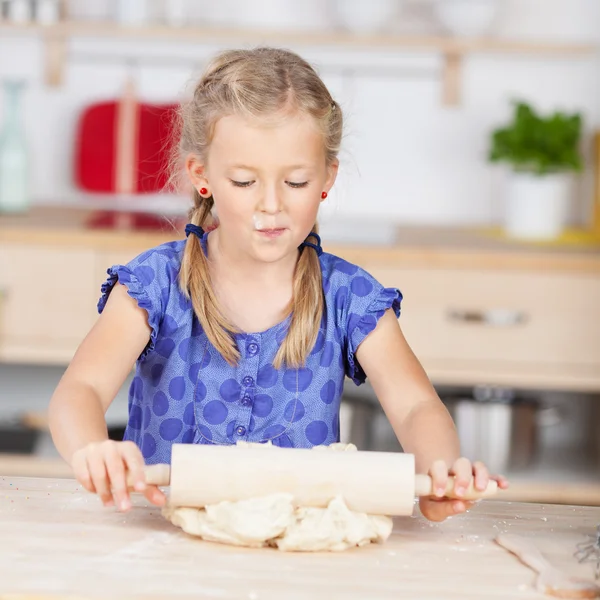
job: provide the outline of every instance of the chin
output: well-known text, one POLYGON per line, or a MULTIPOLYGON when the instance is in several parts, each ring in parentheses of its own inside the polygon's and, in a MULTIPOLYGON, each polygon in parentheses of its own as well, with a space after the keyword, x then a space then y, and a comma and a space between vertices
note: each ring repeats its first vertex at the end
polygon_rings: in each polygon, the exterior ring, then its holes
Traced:
POLYGON ((255 248, 253 254, 256 260, 261 262, 270 263, 277 262, 286 258, 298 250, 294 247, 290 247, 286 245, 286 247, 271 246, 255 248))

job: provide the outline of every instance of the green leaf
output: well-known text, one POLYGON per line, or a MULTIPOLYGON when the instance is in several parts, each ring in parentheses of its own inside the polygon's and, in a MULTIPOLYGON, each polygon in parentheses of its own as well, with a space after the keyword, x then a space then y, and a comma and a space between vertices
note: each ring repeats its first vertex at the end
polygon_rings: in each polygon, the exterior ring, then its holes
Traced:
POLYGON ((501 162, 510 164, 514 170, 542 175, 560 172, 580 172, 583 168, 583 159, 579 150, 583 120, 580 113, 570 115, 559 111, 547 116, 538 115, 533 107, 522 101, 514 102, 514 113, 511 122, 505 126, 492 131, 488 156, 489 161, 494 163, 501 162))

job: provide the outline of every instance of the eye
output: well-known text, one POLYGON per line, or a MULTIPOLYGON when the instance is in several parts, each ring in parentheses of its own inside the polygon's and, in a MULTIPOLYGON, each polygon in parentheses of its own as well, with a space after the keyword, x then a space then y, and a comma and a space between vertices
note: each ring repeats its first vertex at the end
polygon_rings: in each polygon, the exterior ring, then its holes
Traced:
POLYGON ((290 187, 295 189, 302 188, 306 187, 307 186, 309 182, 308 181, 302 182, 293 182, 287 181, 289 182, 286 182, 290 187))
POLYGON ((254 183, 254 181, 240 181, 230 180, 232 184, 236 187, 239 187, 244 188, 248 187, 254 183))

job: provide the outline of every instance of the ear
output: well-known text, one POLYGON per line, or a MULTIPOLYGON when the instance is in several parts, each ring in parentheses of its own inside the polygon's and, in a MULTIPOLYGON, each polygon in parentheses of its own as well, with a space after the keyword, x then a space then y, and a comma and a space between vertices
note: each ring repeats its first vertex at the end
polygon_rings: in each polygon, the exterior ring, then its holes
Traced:
POLYGON ((208 180, 206 176, 206 171, 205 164, 201 161, 197 155, 189 154, 185 161, 185 168, 189 179, 192 184, 198 191, 203 187, 208 188, 208 180))
POLYGON ((328 193, 333 186, 336 180, 339 169, 339 159, 335 159, 327 166, 327 179, 326 179, 323 191, 325 191, 328 193))

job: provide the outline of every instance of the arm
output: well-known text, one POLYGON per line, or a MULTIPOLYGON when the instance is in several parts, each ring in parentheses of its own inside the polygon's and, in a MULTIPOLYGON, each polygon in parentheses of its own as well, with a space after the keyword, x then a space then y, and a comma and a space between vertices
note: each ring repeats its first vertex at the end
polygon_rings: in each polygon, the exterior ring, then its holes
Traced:
POLYGON ((424 370, 406 341, 393 312, 388 310, 380 320, 375 330, 365 339, 356 352, 357 358, 371 383, 397 437, 405 451, 415 455, 417 473, 426 473, 435 460, 443 460, 448 464, 453 464, 460 456, 459 442, 453 421, 429 380, 424 370))
MULTIPOLYGON (((436 489, 445 489, 449 471, 456 475, 455 491, 468 486, 472 478, 473 468, 468 460, 460 457, 460 444, 454 424, 446 408, 439 398, 422 367, 406 341, 393 311, 388 310, 379 321, 375 330, 368 335, 356 351, 356 357, 372 384, 375 392, 405 452, 415 454, 416 472, 431 474, 436 489)), ((422 499, 421 506, 428 517, 436 520, 466 509, 468 504, 461 501, 430 506, 431 500, 422 499)), ((475 487, 484 490, 489 480, 487 469, 480 463, 475 463, 475 487)), ((498 481, 501 487, 506 487, 506 482, 501 477, 498 481)))
POLYGON ((125 287, 117 283, 112 291, 103 312, 76 352, 71 362, 60 381, 51 399, 49 409, 49 421, 54 443, 65 460, 70 463, 75 452, 90 443, 104 441, 108 436, 104 415, 130 372, 137 358, 149 340, 150 332, 145 311, 139 308, 135 300, 128 295, 125 287))
POLYGON ((150 334, 146 311, 139 307, 134 299, 129 296, 125 287, 117 283, 112 291, 101 315, 78 349, 54 392, 49 405, 49 424, 53 440, 60 454, 73 468, 78 479, 89 491, 98 492, 106 505, 111 504, 113 499, 109 488, 110 483, 119 488, 119 494, 115 494, 122 507, 124 499, 128 505, 125 480, 125 465, 130 469, 137 482, 143 481, 143 459, 138 448, 129 443, 116 443, 108 441, 105 413, 149 340, 150 334))

